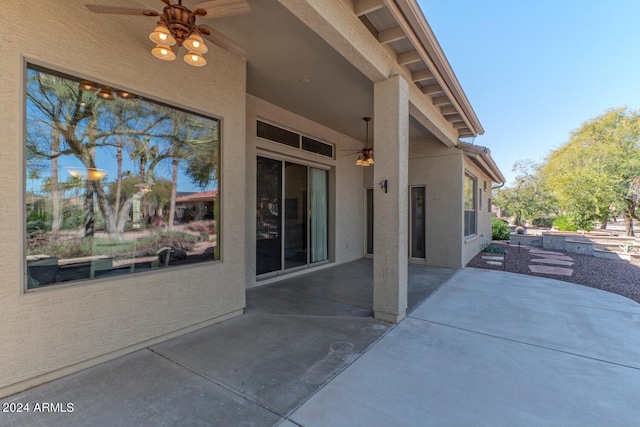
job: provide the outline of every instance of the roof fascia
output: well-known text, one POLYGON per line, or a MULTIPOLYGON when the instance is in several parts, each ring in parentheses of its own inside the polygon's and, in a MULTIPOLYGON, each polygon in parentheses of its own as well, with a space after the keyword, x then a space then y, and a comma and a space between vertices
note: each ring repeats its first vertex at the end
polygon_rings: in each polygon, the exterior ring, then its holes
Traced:
POLYGON ((477 159, 480 158, 487 169, 488 175, 497 183, 505 183, 505 178, 492 157, 490 151, 487 147, 479 146, 459 141, 457 147, 463 151, 468 157, 477 159))
POLYGON ((416 0, 384 0, 396 5, 403 14, 405 19, 410 25, 414 33, 418 38, 439 72, 447 84, 458 103, 471 123, 475 132, 480 135, 484 134, 484 130, 445 55, 434 34, 422 12, 416 0))

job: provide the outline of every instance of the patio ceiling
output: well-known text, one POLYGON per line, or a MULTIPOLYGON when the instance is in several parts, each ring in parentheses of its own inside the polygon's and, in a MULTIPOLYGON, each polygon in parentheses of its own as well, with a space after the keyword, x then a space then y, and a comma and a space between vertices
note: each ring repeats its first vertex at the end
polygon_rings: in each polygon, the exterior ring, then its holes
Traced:
MULTIPOLYGON (((247 49, 247 92, 257 97, 355 138, 363 139, 362 116, 373 116, 373 82, 276 0, 248 0, 252 10, 250 14, 202 21, 247 49)), ((460 138, 484 133, 482 128, 424 18, 409 5, 414 0, 339 0, 359 18, 364 28, 368 29, 388 55, 395 59, 405 74, 439 110, 460 138)), ((410 139, 431 136, 430 132, 412 119, 410 127, 410 139)), ((142 4, 158 10, 161 5, 160 0, 139 0, 142 4)), ((201 0, 183 0, 186 6, 190 7, 201 0)))
POLYGON ((247 91, 251 94, 295 113, 358 139, 364 139, 364 128, 362 117, 373 115, 373 84, 350 63, 279 3, 275 0, 249 1, 252 9, 250 14, 211 21, 212 26, 247 49, 247 91))

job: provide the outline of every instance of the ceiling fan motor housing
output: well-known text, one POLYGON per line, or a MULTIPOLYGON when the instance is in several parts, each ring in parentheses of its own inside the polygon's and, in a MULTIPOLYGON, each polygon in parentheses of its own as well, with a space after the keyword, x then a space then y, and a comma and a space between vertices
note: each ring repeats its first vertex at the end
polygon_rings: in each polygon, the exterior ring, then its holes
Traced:
POLYGON ((178 46, 181 46, 182 44, 197 27, 195 22, 198 10, 194 12, 187 8, 179 4, 165 6, 161 19, 169 29, 177 42, 178 46))

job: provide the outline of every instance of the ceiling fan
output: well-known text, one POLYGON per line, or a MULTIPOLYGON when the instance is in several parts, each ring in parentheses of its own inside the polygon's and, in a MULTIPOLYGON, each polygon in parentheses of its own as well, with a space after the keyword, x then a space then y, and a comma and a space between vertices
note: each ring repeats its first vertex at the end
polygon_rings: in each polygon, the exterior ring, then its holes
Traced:
POLYGON ((87 9, 95 13, 137 15, 151 17, 159 17, 156 28, 148 37, 157 45, 152 50, 152 54, 159 59, 170 61, 177 58, 171 46, 177 45, 178 48, 184 46, 188 51, 184 58, 187 63, 196 66, 202 66, 206 64, 206 60, 201 56, 209 50, 204 43, 203 36, 214 43, 241 56, 247 56, 244 48, 217 31, 206 25, 200 25, 196 24, 196 18, 220 18, 248 13, 252 10, 246 0, 211 0, 196 4, 192 9, 182 5, 182 0, 162 0, 166 5, 161 13, 151 9, 141 9, 91 4, 86 4, 87 9))
POLYGON ((366 122, 365 147, 361 149, 357 150, 342 150, 347 151, 358 153, 358 157, 354 165, 366 167, 370 166, 374 164, 373 153, 373 148, 368 146, 369 140, 369 122, 373 119, 370 117, 363 117, 362 119, 366 122))

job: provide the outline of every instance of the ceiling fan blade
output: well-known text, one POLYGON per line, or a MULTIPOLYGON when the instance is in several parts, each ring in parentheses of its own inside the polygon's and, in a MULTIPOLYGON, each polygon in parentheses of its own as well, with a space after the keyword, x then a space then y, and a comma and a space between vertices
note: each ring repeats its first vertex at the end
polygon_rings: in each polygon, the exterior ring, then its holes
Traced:
POLYGON ((204 25, 200 25, 199 27, 202 31, 202 35, 207 39, 219 46, 243 58, 246 58, 247 52, 246 48, 237 43, 221 33, 208 26, 204 25))
POLYGON ((149 16, 159 16, 160 14, 154 10, 146 9, 138 9, 121 7, 109 6, 98 5, 92 4, 84 4, 90 11, 95 13, 116 14, 132 15, 149 16))
POLYGON ((203 18, 218 18, 250 13, 251 9, 246 0, 210 0, 194 5, 192 10, 200 9, 206 11, 206 14, 202 15, 203 18))

